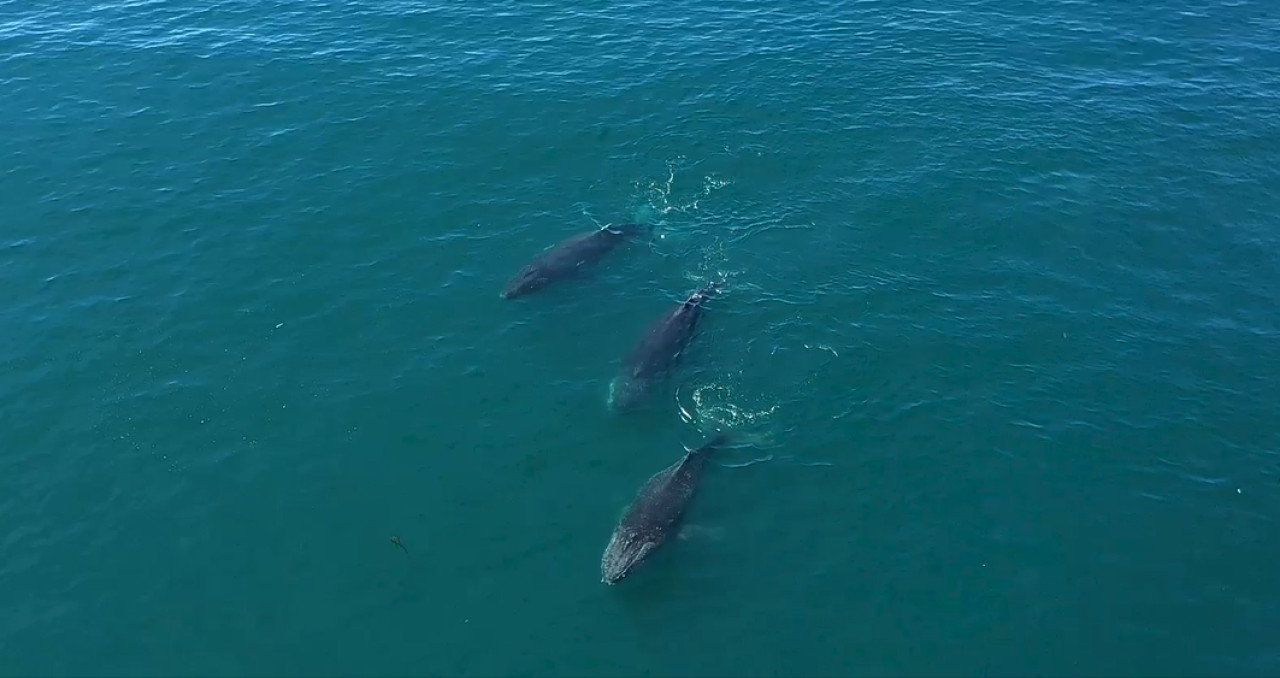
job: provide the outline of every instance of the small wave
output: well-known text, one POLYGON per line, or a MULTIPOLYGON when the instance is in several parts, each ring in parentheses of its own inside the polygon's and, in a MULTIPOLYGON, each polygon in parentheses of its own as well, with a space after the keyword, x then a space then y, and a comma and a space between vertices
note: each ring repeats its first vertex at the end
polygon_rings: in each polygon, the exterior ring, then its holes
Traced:
POLYGON ((797 461, 795 457, 791 456, 778 456, 772 454, 749 460, 744 462, 734 463, 718 462, 719 465, 725 468, 744 468, 768 462, 784 462, 789 465, 805 467, 831 467, 835 465, 831 462, 821 461, 797 461))
POLYGON ((681 389, 676 392, 677 408, 682 421, 702 430, 736 430, 757 429, 766 424, 780 407, 776 404, 756 409, 743 404, 731 385, 722 383, 712 383, 696 386, 687 390, 681 389))
POLYGON ((696 229, 678 226, 665 220, 669 216, 676 218, 697 214, 703 211, 703 201, 718 191, 732 184, 732 180, 711 173, 699 176, 699 188, 692 190, 677 187, 677 183, 684 181, 684 164, 688 161, 684 155, 665 161, 667 173, 665 179, 641 180, 636 183, 637 194, 634 199, 636 203, 632 211, 638 221, 661 224, 655 231, 655 244, 668 246, 683 243, 696 233, 696 229))

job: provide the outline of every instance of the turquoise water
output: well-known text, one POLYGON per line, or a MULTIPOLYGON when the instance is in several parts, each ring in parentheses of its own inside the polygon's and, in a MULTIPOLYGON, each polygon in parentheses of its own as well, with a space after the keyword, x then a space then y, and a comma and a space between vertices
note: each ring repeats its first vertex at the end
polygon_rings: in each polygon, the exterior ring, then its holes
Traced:
POLYGON ((419 3, 401 2, 0 0, 0 433, 0 673, 7 675, 1274 675, 1279 672, 1280 350, 1280 15, 1272 2, 831 2, 419 3), (723 428, 751 434, 710 468, 682 535, 616 588, 600 584, 599 558, 615 522, 645 479, 723 428), (649 322, 704 282, 726 280, 684 362, 647 411, 616 417, 604 407, 609 379, 649 322), (497 298, 504 282, 544 247, 610 221, 648 221, 653 235, 622 247, 582 278, 512 302, 497 298))

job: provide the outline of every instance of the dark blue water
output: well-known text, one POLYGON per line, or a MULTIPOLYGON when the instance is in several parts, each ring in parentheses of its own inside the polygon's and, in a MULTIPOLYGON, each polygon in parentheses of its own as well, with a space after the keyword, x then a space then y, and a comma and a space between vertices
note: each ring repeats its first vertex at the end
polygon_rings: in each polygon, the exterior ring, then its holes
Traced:
POLYGON ((2 675, 1273 675, 1280 671, 1277 513, 1280 509, 1280 321, 1280 12, 1273 3, 986 2, 462 3, 153 0, 115 3, 0 1, 0 639, 2 675), (722 429, 746 436, 711 465, 680 533, 617 587, 600 583, 600 555, 618 518, 646 479, 722 429), (682 362, 642 411, 620 416, 604 404, 622 358, 656 317, 710 281, 723 282, 682 362), (498 299, 505 281, 546 246, 620 220, 652 227, 579 277, 520 300, 498 299))

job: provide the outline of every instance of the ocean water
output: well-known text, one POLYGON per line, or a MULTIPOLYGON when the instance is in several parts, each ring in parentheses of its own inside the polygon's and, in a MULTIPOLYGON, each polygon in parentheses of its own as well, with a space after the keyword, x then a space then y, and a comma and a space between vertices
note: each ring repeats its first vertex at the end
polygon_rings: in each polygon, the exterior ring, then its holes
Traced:
POLYGON ((1280 671, 1280 398, 1280 12, 1273 2, 1011 0, 496 2, 232 0, 0 0, 0 675, 18 676, 1274 675, 1280 671), (617 587, 600 583, 599 559, 615 522, 647 477, 722 429, 746 434, 711 466, 680 535, 617 587), (711 280, 724 282, 684 360, 644 411, 622 416, 605 408, 606 387, 647 324, 711 280), (518 301, 498 298, 504 282, 541 250, 569 236, 622 220, 652 226, 583 275, 518 301))

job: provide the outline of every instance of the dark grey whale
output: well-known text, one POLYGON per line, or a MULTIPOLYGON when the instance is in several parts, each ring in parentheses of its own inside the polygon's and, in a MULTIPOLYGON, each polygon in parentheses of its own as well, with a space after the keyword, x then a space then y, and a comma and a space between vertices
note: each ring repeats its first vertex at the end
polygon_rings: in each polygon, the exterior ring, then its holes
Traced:
POLYGON ((677 362, 692 338, 703 309, 703 303, 718 286, 714 283, 694 293, 678 306, 665 313, 651 324, 640 341, 624 359, 621 372, 610 382, 609 406, 616 411, 624 411, 635 407, 647 393, 653 382, 671 369, 677 362))
POLYGON ((601 562, 602 582, 612 585, 629 574, 676 531, 692 499, 711 454, 729 440, 729 435, 722 433, 700 447, 689 452, 672 465, 652 476, 640 489, 634 501, 619 521, 602 556, 601 562))
POLYGON ((565 240, 539 254, 507 283, 501 296, 507 299, 512 299, 526 295, 541 289, 551 283, 572 276, 584 267, 597 261, 613 249, 622 241, 640 231, 642 224, 610 224, 596 230, 576 235, 565 240))

